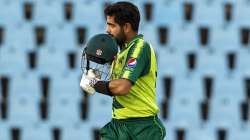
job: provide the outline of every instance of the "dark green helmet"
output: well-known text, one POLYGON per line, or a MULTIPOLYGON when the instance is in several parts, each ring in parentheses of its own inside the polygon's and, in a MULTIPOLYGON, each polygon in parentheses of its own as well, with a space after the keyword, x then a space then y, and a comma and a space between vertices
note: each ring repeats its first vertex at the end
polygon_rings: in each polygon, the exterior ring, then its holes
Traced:
POLYGON ((110 35, 106 34, 98 34, 90 38, 90 39, 87 43, 85 48, 84 51, 86 55, 88 60, 92 61, 99 64, 111 63, 116 55, 118 51, 118 46, 116 42, 110 35))

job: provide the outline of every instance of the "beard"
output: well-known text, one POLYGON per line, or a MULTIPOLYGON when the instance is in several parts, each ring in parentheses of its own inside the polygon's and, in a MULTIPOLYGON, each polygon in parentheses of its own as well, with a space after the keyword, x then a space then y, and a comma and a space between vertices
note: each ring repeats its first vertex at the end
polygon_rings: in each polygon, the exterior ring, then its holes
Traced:
POLYGON ((121 47, 123 47, 123 45, 124 45, 126 40, 126 36, 123 29, 121 29, 121 31, 116 35, 118 36, 115 36, 111 34, 110 35, 116 40, 117 44, 121 47))

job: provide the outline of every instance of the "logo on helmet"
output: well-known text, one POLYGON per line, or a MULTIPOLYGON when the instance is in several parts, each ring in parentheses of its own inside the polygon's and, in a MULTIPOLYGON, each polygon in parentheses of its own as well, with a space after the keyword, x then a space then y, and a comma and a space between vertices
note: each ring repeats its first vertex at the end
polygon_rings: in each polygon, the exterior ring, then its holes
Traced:
POLYGON ((102 50, 101 49, 97 49, 96 52, 96 53, 97 56, 101 56, 102 54, 102 50))

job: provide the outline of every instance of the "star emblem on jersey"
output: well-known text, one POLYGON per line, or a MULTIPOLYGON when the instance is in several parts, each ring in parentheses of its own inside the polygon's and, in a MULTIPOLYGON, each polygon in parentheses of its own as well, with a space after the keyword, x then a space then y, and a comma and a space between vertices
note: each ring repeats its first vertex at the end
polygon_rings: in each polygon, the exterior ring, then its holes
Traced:
POLYGON ((136 66, 137 62, 135 58, 131 58, 128 60, 127 67, 132 68, 136 66))
POLYGON ((102 50, 101 49, 97 49, 96 51, 96 55, 100 56, 101 54, 102 56, 102 50))

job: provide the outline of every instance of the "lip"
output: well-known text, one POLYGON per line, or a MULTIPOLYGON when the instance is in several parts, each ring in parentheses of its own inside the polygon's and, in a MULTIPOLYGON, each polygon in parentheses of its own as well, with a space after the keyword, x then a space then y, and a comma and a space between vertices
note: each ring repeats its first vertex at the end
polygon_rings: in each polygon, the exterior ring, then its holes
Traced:
POLYGON ((117 39, 112 35, 111 35, 112 39, 117 39))
POLYGON ((111 34, 107 34, 109 35, 113 38, 115 37, 111 34))

